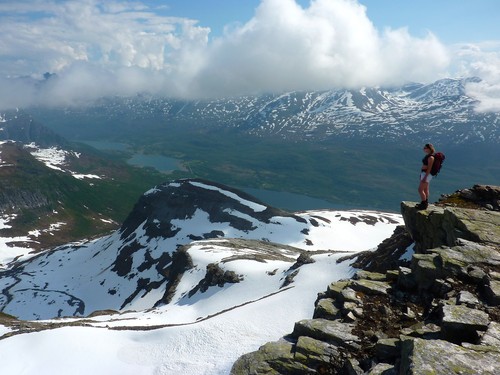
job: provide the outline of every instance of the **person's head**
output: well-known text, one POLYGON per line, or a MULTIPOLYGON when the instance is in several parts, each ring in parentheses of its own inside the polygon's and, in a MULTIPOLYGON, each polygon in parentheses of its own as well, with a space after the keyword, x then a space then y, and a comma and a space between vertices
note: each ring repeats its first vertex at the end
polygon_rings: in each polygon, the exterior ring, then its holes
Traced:
POLYGON ((428 143, 424 145, 424 149, 423 149, 426 154, 433 154, 435 151, 434 146, 432 144, 428 143))

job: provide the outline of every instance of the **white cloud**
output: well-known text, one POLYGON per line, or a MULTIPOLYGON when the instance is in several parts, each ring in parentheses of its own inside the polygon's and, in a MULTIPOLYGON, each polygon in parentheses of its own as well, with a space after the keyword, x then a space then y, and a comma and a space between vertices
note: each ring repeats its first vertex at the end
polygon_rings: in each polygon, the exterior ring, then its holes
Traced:
POLYGON ((204 94, 211 92, 229 93, 310 89, 325 89, 335 87, 353 87, 400 83, 410 81, 430 81, 443 75, 449 61, 446 49, 431 33, 424 40, 411 37, 405 29, 385 31, 381 34, 366 16, 365 8, 354 1, 344 0, 315 0, 308 9, 303 9, 292 0, 263 0, 256 12, 254 18, 240 28, 232 29, 231 33, 218 40, 208 48, 206 63, 198 73, 192 84, 204 94))
POLYGON ((465 76, 476 76, 482 78, 481 82, 468 84, 466 93, 480 101, 475 110, 482 112, 495 111, 500 112, 500 41, 494 42, 486 42, 475 45, 463 45, 455 46, 456 50, 455 56, 457 61, 456 66, 460 75, 465 76))
MULTIPOLYGON (((33 104, 77 103, 103 95, 128 95, 145 91, 183 97, 222 96, 281 91, 398 84, 410 81, 429 82, 447 75, 452 57, 449 50, 431 33, 421 39, 411 36, 407 29, 377 30, 367 16, 365 7, 352 0, 312 0, 308 8, 302 8, 293 0, 262 0, 251 19, 243 25, 230 25, 223 36, 209 42, 210 29, 188 19, 163 16, 139 2, 92 0, 76 0, 56 1, 27 0, 0 3, 0 77, 40 75, 47 71, 57 73, 58 77, 35 87, 27 80, 0 80, 0 107, 33 104)), ((477 65, 476 70, 487 71, 477 65)))

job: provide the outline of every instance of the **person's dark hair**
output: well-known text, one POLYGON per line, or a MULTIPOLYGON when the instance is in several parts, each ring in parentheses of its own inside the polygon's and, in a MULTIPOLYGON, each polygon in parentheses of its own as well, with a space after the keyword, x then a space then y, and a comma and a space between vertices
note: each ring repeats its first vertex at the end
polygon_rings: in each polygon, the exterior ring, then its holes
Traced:
POLYGON ((429 143, 428 143, 424 145, 424 147, 432 151, 430 152, 433 154, 435 153, 435 149, 433 145, 429 143))

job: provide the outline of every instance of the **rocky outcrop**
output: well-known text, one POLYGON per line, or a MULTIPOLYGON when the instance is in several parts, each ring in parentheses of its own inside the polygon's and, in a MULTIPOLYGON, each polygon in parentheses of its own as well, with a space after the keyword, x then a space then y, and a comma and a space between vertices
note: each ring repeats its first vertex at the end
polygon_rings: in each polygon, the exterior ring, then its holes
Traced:
POLYGON ((446 207, 430 205, 427 210, 419 211, 414 203, 408 202, 402 202, 401 209, 406 228, 415 242, 415 248, 418 252, 422 252, 428 249, 443 246, 454 246, 459 238, 500 247, 500 212, 466 208, 454 207, 446 207))
MULTIPOLYGON (((398 263, 402 249, 408 247, 400 232, 401 244, 397 246, 397 235, 373 253, 373 261, 381 263, 381 251, 388 257, 387 248, 399 249, 389 262, 397 267, 376 272, 360 270, 353 279, 334 282, 317 298, 313 318, 297 322, 292 333, 276 342, 265 344, 258 351, 244 355, 233 366, 231 374, 401 374, 499 374, 500 368, 500 213, 490 209, 440 205, 421 212, 415 209, 415 203, 403 202, 402 207, 407 232, 413 238, 415 252, 406 267, 398 263)), ((364 254, 361 261, 368 265, 369 255, 364 254)))

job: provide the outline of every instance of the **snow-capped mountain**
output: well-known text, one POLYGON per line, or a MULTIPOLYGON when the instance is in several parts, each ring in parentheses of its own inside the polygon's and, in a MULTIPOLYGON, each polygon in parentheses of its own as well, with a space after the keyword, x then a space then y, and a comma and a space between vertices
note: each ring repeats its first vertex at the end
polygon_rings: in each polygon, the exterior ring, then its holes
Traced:
POLYGON ((203 306, 205 317, 277 293, 291 284, 304 265, 314 262, 329 262, 336 253, 358 251, 371 249, 389 235, 401 220, 399 215, 362 211, 317 211, 290 213, 270 207, 250 196, 219 184, 189 179, 159 185, 144 194, 120 229, 113 234, 88 243, 63 246, 36 256, 29 255, 9 265, 9 269, 0 273, 0 311, 25 319, 47 319, 66 316, 86 316, 98 310, 137 311, 162 307, 174 314, 168 323, 186 323, 200 319, 198 307, 203 306))
POLYGON ((500 113, 483 113, 476 111, 477 100, 468 95, 467 86, 479 82, 479 78, 443 79, 430 84, 409 84, 399 87, 385 88, 379 87, 354 90, 332 90, 320 92, 294 92, 272 95, 249 96, 236 98, 191 101, 149 97, 145 95, 134 98, 105 98, 92 106, 81 108, 64 108, 64 115, 79 121, 85 117, 88 123, 97 123, 104 117, 109 122, 120 121, 123 130, 123 123, 133 120, 127 131, 133 132, 140 121, 142 130, 147 132, 149 122, 157 132, 159 122, 171 127, 179 126, 192 127, 230 129, 259 136, 274 136, 294 140, 324 140, 334 138, 387 140, 393 141, 402 139, 406 142, 420 144, 423 139, 431 139, 440 144, 458 144, 474 142, 490 142, 495 144, 500 142, 500 113))
POLYGON ((290 213, 273 208, 238 190, 204 180, 188 179, 159 185, 144 193, 120 229, 108 236, 89 242, 63 246, 38 254, 27 254, 12 262, 0 274, 0 351, 3 355, 0 364, 0 373, 51 374, 55 373, 106 374, 227 374, 235 360, 242 354, 256 349, 264 342, 277 339, 287 333, 296 321, 312 316, 316 294, 333 281, 352 276, 355 271, 350 265, 353 260, 341 260, 345 255, 374 248, 402 222, 401 215, 367 211, 311 211, 290 213), (30 361, 17 360, 27 349, 30 361), (45 320, 16 320, 12 315, 25 319, 49 319, 45 320))

